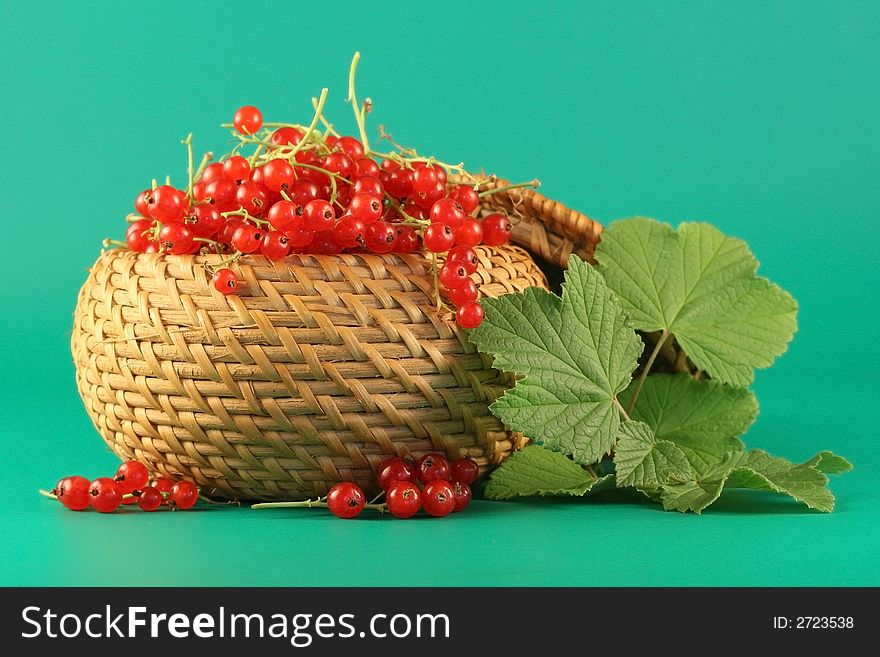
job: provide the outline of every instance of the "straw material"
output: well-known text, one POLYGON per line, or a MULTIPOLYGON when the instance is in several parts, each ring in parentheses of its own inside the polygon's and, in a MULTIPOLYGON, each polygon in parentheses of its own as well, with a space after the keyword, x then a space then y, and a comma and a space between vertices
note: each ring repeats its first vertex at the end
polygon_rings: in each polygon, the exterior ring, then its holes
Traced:
MULTIPOLYGON (((192 478, 208 495, 233 499, 302 499, 323 494, 338 480, 355 481, 369 494, 377 492, 374 470, 385 457, 440 451, 452 458, 473 457, 485 472, 525 442, 522 436, 508 432, 487 408, 512 382, 511 377, 491 368, 491 358, 477 353, 448 313, 438 315, 433 306, 433 278, 429 259, 422 255, 349 254, 334 256, 291 255, 280 263, 249 255, 230 266, 240 278, 239 294, 224 296, 211 287, 209 267, 222 257, 139 254, 122 249, 104 252, 92 268, 78 298, 71 344, 80 394, 93 423, 110 448, 123 459, 135 458, 166 476, 192 478)), ((592 256, 599 225, 533 192, 510 191, 492 196, 482 212, 503 206, 519 216, 513 240, 534 249, 546 260, 559 263, 566 251, 592 256)), ((545 276, 523 248, 478 247, 481 265, 475 277, 484 296, 493 296, 546 284, 545 276)))

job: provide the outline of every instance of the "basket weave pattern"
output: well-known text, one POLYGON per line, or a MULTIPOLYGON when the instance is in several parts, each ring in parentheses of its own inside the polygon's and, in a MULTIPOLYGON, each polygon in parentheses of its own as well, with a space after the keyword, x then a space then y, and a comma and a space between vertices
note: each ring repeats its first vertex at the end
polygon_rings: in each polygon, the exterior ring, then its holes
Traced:
MULTIPOLYGON (((300 499, 322 495, 338 480, 355 481, 369 494, 378 492, 373 469, 387 456, 442 451, 452 458, 473 457, 485 472, 522 443, 523 437, 508 432, 487 407, 512 383, 510 377, 491 368, 491 359, 476 352, 455 324, 432 308, 434 284, 430 260, 422 255, 347 254, 336 256, 291 255, 280 263, 249 255, 230 265, 240 280, 239 294, 224 296, 212 288, 209 269, 221 256, 169 256, 114 250, 100 255, 79 295, 71 344, 80 393, 93 423, 110 448, 122 458, 135 458, 167 476, 192 478, 208 495, 238 499, 300 499)), ((483 294, 491 297, 547 282, 527 251, 509 246, 477 249, 482 263, 475 277, 483 294)), ((591 256, 594 240, 574 238, 540 219, 554 213, 524 214, 526 196, 499 194, 489 198, 523 215, 514 232, 514 240, 540 250, 539 255, 555 263, 567 249, 591 256)))

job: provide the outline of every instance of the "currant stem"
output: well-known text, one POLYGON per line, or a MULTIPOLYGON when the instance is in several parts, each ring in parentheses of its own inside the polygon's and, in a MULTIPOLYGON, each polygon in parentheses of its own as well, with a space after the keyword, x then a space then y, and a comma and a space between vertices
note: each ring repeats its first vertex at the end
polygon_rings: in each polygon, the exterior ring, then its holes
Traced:
MULTIPOLYGON (((325 141, 327 135, 340 136, 340 134, 334 127, 321 113, 320 118, 321 123, 325 126, 326 130, 325 132, 324 139, 325 141)), ((314 110, 317 111, 318 107, 318 99, 312 96, 312 105, 314 110)))
POLYGON ((322 115, 329 91, 327 88, 323 88, 321 92, 315 108, 315 113, 311 122, 299 143, 292 148, 288 156, 292 158, 296 153, 300 151, 314 133, 319 120, 322 115))
POLYGON ((102 241, 102 246, 105 248, 113 247, 122 248, 128 248, 128 243, 123 241, 107 238, 102 241))
POLYGON ((540 182, 537 178, 531 181, 518 183, 486 190, 478 193, 479 198, 484 198, 491 195, 520 188, 528 188, 535 189, 540 186, 540 182))
POLYGON ((243 207, 238 210, 221 213, 221 217, 227 218, 231 216, 239 216, 248 221, 250 221, 259 226, 268 225, 271 223, 267 220, 258 218, 248 213, 243 207))
POLYGON ((209 151, 204 154, 200 163, 193 176, 193 180, 196 181, 200 179, 204 172, 207 166, 213 159, 213 153, 209 151))
POLYGON ((218 250, 222 250, 224 246, 223 244, 217 241, 208 238, 198 237, 193 237, 193 241, 200 242, 208 244, 215 246, 218 250))
POLYGON ((185 192, 187 198, 191 203, 193 199, 192 193, 194 180, 194 165, 193 142, 193 134, 189 133, 187 137, 181 142, 187 147, 187 171, 188 183, 185 192))
POLYGON ((623 415, 624 419, 629 420, 630 418, 629 414, 627 412, 616 397, 614 399, 614 403, 617 408, 622 415, 623 415))
POLYGON ((358 102, 355 89, 355 83, 357 67, 360 57, 359 51, 356 51, 354 55, 350 66, 348 94, 347 100, 351 103, 360 134, 362 144, 366 152, 370 152, 370 148, 365 127, 365 113, 364 109, 358 102))
POLYGON ((634 409, 642 388, 647 377, 659 353, 670 334, 667 328, 663 330, 645 365, 639 378, 631 401, 627 410, 628 413, 632 413, 634 409))
POLYGON ((41 496, 47 497, 51 499, 57 499, 57 497, 55 493, 51 491, 48 491, 44 489, 39 489, 38 491, 41 496))

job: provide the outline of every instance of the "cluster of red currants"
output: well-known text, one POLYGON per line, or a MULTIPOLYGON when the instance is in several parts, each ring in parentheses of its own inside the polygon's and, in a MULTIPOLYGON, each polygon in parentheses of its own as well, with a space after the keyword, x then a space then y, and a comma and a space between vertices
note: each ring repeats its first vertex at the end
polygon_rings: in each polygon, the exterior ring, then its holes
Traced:
POLYGON ((101 477, 91 481, 81 476, 70 476, 62 478, 51 492, 66 508, 77 511, 83 510, 90 507, 102 513, 114 512, 121 505, 137 504, 141 510, 150 512, 155 511, 163 505, 173 509, 189 509, 197 502, 199 495, 197 487, 191 482, 183 480, 177 482, 165 477, 158 477, 151 479, 147 467, 138 461, 126 461, 120 465, 114 477, 101 477))
POLYGON ((354 518, 366 507, 374 507, 386 510, 398 518, 411 518, 422 508, 431 517, 443 517, 453 512, 465 509, 470 503, 472 496, 470 485, 479 475, 479 466, 473 459, 461 459, 450 462, 441 454, 431 452, 415 462, 408 462, 398 457, 390 458, 382 463, 377 472, 378 481, 385 493, 385 503, 378 505, 369 505, 361 488, 354 483, 344 482, 335 485, 328 494, 325 502, 332 513, 341 518, 354 518))
MULTIPOLYGON (((379 254, 430 251, 438 282, 447 300, 456 307, 456 320, 463 328, 476 328, 484 317, 477 287, 471 276, 480 264, 474 246, 501 246, 511 238, 511 222, 505 214, 494 213, 478 219, 480 196, 476 182, 452 181, 447 174, 456 168, 406 153, 380 154, 367 150, 360 140, 290 124, 270 124, 279 128, 266 128, 259 110, 248 105, 237 110, 233 123, 239 143, 233 152, 210 164, 208 155, 184 189, 158 184, 138 194, 125 241, 133 251, 177 254, 216 253, 229 255, 228 263, 245 254, 259 254, 278 261, 293 253, 328 254, 363 252, 379 254), (250 158, 239 155, 239 148, 250 144, 256 148, 250 158), (442 267, 436 257, 445 255, 442 267)), ((212 285, 223 294, 235 293, 239 282, 233 270, 222 265, 213 272, 212 285)))

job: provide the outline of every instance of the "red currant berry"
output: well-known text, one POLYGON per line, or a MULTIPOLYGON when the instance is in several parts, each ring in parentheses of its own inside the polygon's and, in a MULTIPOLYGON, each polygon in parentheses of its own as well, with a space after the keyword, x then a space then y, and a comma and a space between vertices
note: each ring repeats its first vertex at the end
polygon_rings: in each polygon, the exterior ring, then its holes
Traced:
POLYGON ((314 181, 304 178, 296 180, 290 190, 289 195, 292 201, 303 207, 313 200, 318 199, 320 192, 318 185, 314 181))
POLYGON ((389 488, 386 493, 386 502, 390 513, 397 518, 404 519, 409 518, 416 514, 421 507, 422 503, 421 498, 421 492, 417 486, 411 482, 407 481, 396 481, 389 488))
POLYGON ((233 124, 236 130, 243 134, 254 134, 259 130, 263 122, 263 118, 260 110, 255 107, 249 105, 240 107, 235 113, 233 119, 233 124))
POLYGON ((183 222, 192 232, 197 237, 211 238, 217 235, 224 221, 219 211, 216 207, 210 204, 201 204, 192 207, 185 217, 183 222))
POLYGON ((483 230, 480 222, 472 217, 467 217, 456 230, 456 244, 473 247, 479 245, 483 239, 483 230))
POLYGON ((232 216, 225 219, 223 224, 218 234, 218 241, 229 246, 231 243, 232 237, 238 228, 246 223, 239 217, 237 216, 232 216))
POLYGON ((469 329, 477 328, 483 321, 485 314, 483 307, 477 301, 470 301, 461 305, 456 312, 456 321, 462 328, 469 329))
POLYGON ((137 498, 137 504, 143 511, 152 512, 156 510, 162 505, 164 498, 161 492, 154 487, 146 487, 140 491, 140 494, 137 498))
POLYGON ((235 196, 237 202, 245 211, 254 216, 260 216, 267 208, 267 200, 266 188, 262 185, 253 181, 248 181, 239 185, 236 191, 235 196))
POLYGON ((261 229, 250 224, 244 223, 234 233, 231 240, 231 246, 237 250, 244 254, 250 254, 256 252, 261 246, 264 233, 261 229))
POLYGON ((164 185, 152 190, 149 206, 149 216, 163 223, 178 222, 182 220, 188 204, 184 192, 167 185, 164 185))
POLYGON ((178 509, 185 510, 191 508, 197 502, 199 493, 197 487, 192 482, 186 481, 180 481, 173 485, 169 493, 169 504, 178 509))
POLYGON ((401 164, 391 159, 384 159, 381 163, 381 170, 389 173, 399 169, 401 164))
POLYGON ((329 510, 336 516, 340 518, 347 519, 354 518, 363 510, 366 499, 364 494, 361 488, 355 484, 350 482, 342 482, 333 486, 328 493, 326 500, 329 510))
POLYGON ((412 172, 407 169, 396 169, 388 173, 384 180, 380 177, 387 192, 393 196, 400 198, 405 198, 409 196, 413 193, 412 182, 412 172))
POLYGON ((309 245, 315 239, 315 231, 309 229, 304 226, 300 219, 291 227, 284 231, 288 238, 291 248, 296 249, 301 249, 309 245))
POLYGON ((426 249, 431 252, 436 253, 442 253, 447 251, 453 246, 455 239, 455 235, 453 230, 447 223, 432 224, 426 228, 423 237, 423 242, 426 249))
POLYGON ((507 243, 510 239, 512 228, 509 218, 505 215, 498 213, 494 213, 486 216, 481 223, 483 234, 483 243, 490 246, 499 246, 507 243))
POLYGON ((385 460, 381 463, 377 472, 377 480, 381 488, 386 491, 394 484, 399 481, 405 481, 410 482, 414 480, 415 476, 415 471, 412 465, 398 457, 393 457, 385 460))
POLYGON ((193 241, 193 234, 184 224, 171 223, 163 226, 159 233, 158 241, 162 251, 174 255, 180 255, 190 253, 199 245, 193 241))
POLYGON ((475 481, 479 474, 479 466, 475 460, 468 458, 453 460, 450 464, 451 481, 458 482, 469 485, 475 481))
POLYGON ((140 489, 147 485, 149 478, 149 473, 147 467, 143 464, 137 461, 126 461, 119 466, 114 479, 123 494, 130 493, 135 490, 140 489))
POLYGON ((366 157, 362 157, 354 161, 351 174, 353 178, 358 179, 363 177, 370 176, 378 179, 381 170, 378 164, 370 158, 366 157))
POLYGON ((284 231, 293 226, 297 220, 303 213, 302 207, 291 201, 282 200, 273 204, 270 208, 266 216, 271 225, 278 230, 284 231))
POLYGON ((227 268, 221 268, 213 274, 211 281, 214 288, 224 295, 234 293, 238 286, 238 280, 236 274, 231 270, 227 268))
POLYGON ((270 141, 277 146, 297 145, 302 139, 304 135, 301 131, 296 128, 290 127, 281 127, 274 131, 270 138, 270 141))
POLYGON ((351 215, 368 225, 376 222, 381 218, 383 211, 383 206, 381 197, 368 193, 356 193, 351 199, 348 210, 351 215))
POLYGON ((96 510, 102 513, 108 513, 113 511, 118 508, 122 501, 123 495, 118 486, 111 478, 103 477, 95 480, 90 484, 89 493, 91 506, 96 510))
POLYGON ((353 248, 363 244, 363 234, 366 227, 363 221, 350 215, 344 215, 336 224, 333 230, 333 234, 335 239, 340 246, 347 248, 353 248))
POLYGON ((423 456, 417 461, 416 468, 416 473, 419 480, 424 483, 436 480, 445 480, 449 478, 450 473, 448 460, 442 454, 436 453, 430 453, 423 456))
POLYGON ((205 186, 205 198, 210 199, 214 207, 218 209, 221 213, 233 210, 238 207, 236 200, 237 185, 230 180, 224 177, 210 182, 205 186))
POLYGON ((272 159, 262 167, 263 174, 263 184, 269 189, 277 192, 288 189, 294 184, 295 176, 293 167, 286 159, 272 159))
POLYGON ((54 491, 57 498, 66 508, 77 511, 82 510, 90 506, 91 498, 89 492, 92 483, 86 478, 79 476, 71 476, 61 479, 56 485, 54 491))
POLYGON ((317 232, 329 230, 333 228, 336 217, 335 212, 331 204, 323 200, 316 199, 307 203, 304 207, 303 220, 305 227, 317 232))
POLYGON ((218 179, 225 178, 224 167, 224 163, 220 162, 215 162, 206 166, 202 174, 198 180, 206 185, 211 182, 218 179))
POLYGON ((152 234, 150 231, 154 224, 154 219, 140 219, 132 223, 128 228, 126 232, 126 240, 128 247, 134 251, 140 252, 144 252, 149 244, 152 240, 152 234))
POLYGON ((148 189, 139 193, 135 201, 135 209, 138 214, 144 217, 150 217, 150 206, 152 203, 152 190, 148 189))
POLYGON ((442 517, 447 515, 455 509, 455 492, 453 487, 448 481, 441 479, 436 479, 427 483, 422 492, 422 503, 423 507, 428 514, 435 517, 442 517))
POLYGON ((444 198, 446 192, 445 188, 441 183, 437 182, 434 188, 426 192, 418 192, 414 193, 412 199, 415 204, 424 210, 429 211, 435 202, 444 198))
POLYGON ((335 148, 343 152, 350 160, 354 161, 364 157, 364 148, 360 141, 353 137, 347 136, 342 136, 336 141, 335 148))
POLYGON ((171 490, 175 482, 169 478, 160 476, 153 480, 150 485, 155 488, 161 493, 170 493, 171 490))
POLYGON ((383 254, 391 252, 397 235, 395 226, 389 223, 380 221, 367 226, 364 232, 364 245, 367 250, 377 254, 383 254))
MULTIPOLYGON (((475 273, 479 265, 479 259, 477 253, 471 246, 460 245, 452 248, 449 252, 445 263, 463 267, 466 271, 468 275, 475 273)), ((458 231, 456 231, 456 238, 458 235, 458 231)))
POLYGON ((261 253, 270 260, 275 261, 281 260, 287 256, 290 250, 289 239, 284 233, 277 231, 269 231, 264 234, 260 249, 261 253))
POLYGON ((465 219, 466 215, 461 206, 457 201, 451 198, 441 198, 431 206, 429 218, 432 223, 443 223, 448 224, 454 228, 461 226, 465 219))
POLYGON ((440 269, 438 277, 440 284, 447 289, 451 290, 459 287, 465 283, 469 278, 468 272, 462 265, 446 262, 440 269))
POLYGON ((411 226, 397 226, 396 231, 396 236, 392 245, 392 251, 398 253, 414 253, 420 248, 421 244, 419 236, 411 226))
POLYGON ((223 173, 226 178, 236 183, 250 179, 251 168, 247 159, 241 156, 236 155, 229 158, 223 164, 223 173))
POLYGON ((340 253, 344 248, 336 241, 332 230, 325 230, 315 234, 309 246, 309 252, 320 255, 328 255, 340 253))
POLYGON ((480 199, 478 194, 473 187, 465 185, 459 185, 452 189, 450 193, 450 197, 456 200, 461 206, 463 211, 468 215, 478 207, 480 199))
POLYGON ((459 307, 468 302, 476 301, 479 295, 477 286, 472 279, 468 279, 464 284, 457 288, 449 289, 445 289, 445 295, 450 302, 457 307, 459 307))
POLYGON ((414 192, 419 193, 427 193, 433 190, 438 182, 437 172, 431 167, 422 167, 414 170, 412 176, 412 187, 414 192))
POLYGON ((366 175, 356 179, 353 186, 353 190, 355 194, 370 194, 379 198, 381 203, 384 192, 384 188, 380 180, 373 176, 366 175))
POLYGON ((454 506, 453 511, 456 512, 464 510, 470 504, 472 497, 472 492, 469 484, 456 481, 452 483, 451 481, 454 493, 454 506))
POLYGON ((323 168, 344 178, 348 178, 350 174, 353 164, 352 160, 343 152, 333 152, 323 157, 322 162, 323 168))

